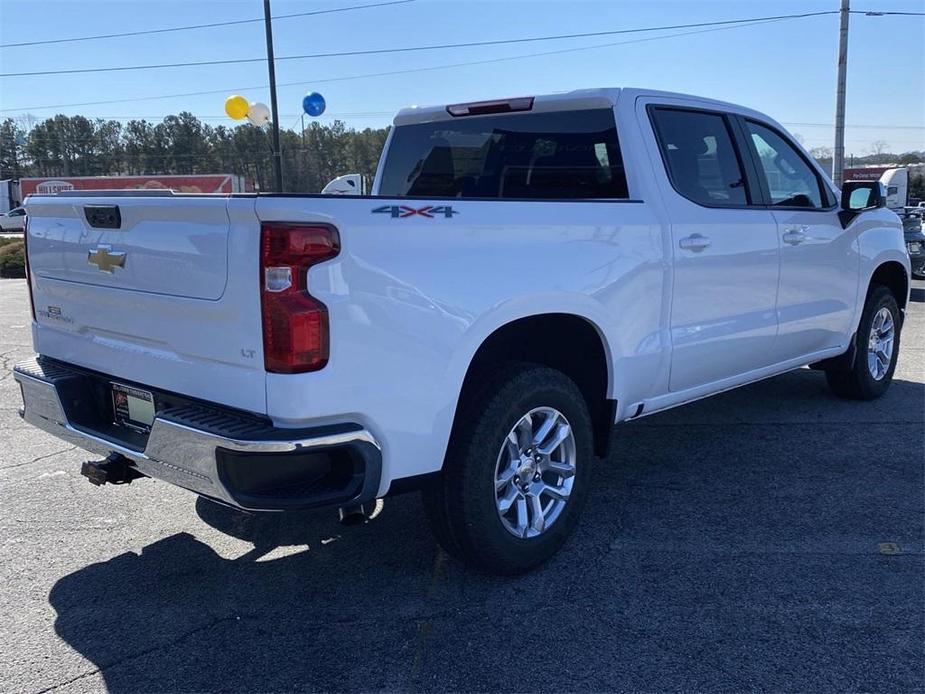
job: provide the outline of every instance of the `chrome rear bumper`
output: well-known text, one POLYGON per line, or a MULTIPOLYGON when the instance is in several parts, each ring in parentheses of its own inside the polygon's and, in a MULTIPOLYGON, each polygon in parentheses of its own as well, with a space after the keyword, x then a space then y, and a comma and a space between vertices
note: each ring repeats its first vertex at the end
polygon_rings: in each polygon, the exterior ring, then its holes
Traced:
MULTIPOLYGON (((320 506, 364 503, 375 498, 381 474, 381 451, 378 442, 368 431, 354 424, 303 429, 283 429, 215 407, 203 406, 172 407, 157 413, 146 440, 133 443, 113 435, 112 427, 88 426, 87 379, 107 380, 104 375, 96 375, 41 357, 17 364, 12 372, 22 391, 23 405, 20 413, 25 421, 78 447, 106 457, 112 451, 127 457, 141 473, 247 510, 284 510, 320 506), (335 458, 352 469, 337 476, 338 481, 347 480, 342 489, 326 481, 320 489, 292 477, 303 459, 306 465, 330 464, 335 458), (289 477, 276 488, 272 486, 273 466, 285 460, 289 477), (260 474, 262 490, 246 482, 249 472, 260 474), (236 472, 228 474, 228 460, 235 460, 236 472)), ((105 421, 106 413, 89 413, 105 421)))

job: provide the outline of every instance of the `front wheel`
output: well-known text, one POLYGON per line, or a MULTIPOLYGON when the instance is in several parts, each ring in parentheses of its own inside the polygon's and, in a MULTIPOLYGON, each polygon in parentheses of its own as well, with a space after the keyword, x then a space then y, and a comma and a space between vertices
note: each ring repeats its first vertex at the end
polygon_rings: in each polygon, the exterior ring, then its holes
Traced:
POLYGON ((901 314, 895 298, 889 288, 875 284, 868 293, 857 334, 857 353, 851 370, 827 370, 826 375, 829 386, 836 395, 845 399, 870 400, 880 397, 888 389, 893 377, 898 356, 901 322, 901 314))
POLYGON ((440 544, 451 554, 490 573, 513 574, 525 572, 548 559, 562 546, 574 528, 588 491, 593 457, 591 420, 583 395, 573 381, 560 372, 540 365, 514 364, 486 380, 483 385, 462 404, 440 478, 423 492, 426 512, 440 544))

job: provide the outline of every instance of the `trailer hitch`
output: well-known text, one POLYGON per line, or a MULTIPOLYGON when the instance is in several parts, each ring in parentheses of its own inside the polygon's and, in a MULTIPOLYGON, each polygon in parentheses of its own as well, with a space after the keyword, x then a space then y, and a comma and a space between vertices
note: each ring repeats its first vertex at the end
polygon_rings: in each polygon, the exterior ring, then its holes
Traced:
POLYGON ((101 486, 107 483, 112 484, 129 484, 135 479, 141 478, 146 476, 134 467, 131 460, 121 454, 113 452, 105 459, 96 461, 87 461, 81 464, 81 475, 85 476, 91 483, 97 486, 101 486))

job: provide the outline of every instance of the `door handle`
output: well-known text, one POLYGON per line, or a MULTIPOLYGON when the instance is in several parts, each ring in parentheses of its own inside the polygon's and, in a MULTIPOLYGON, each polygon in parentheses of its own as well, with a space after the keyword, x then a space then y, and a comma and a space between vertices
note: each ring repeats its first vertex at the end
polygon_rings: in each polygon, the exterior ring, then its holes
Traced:
POLYGON ((798 245, 805 241, 807 237, 806 233, 807 227, 805 226, 798 227, 794 227, 788 228, 786 232, 783 234, 782 238, 784 242, 794 246, 798 245))
POLYGON ((697 233, 680 239, 679 244, 681 249, 688 250, 695 252, 700 252, 707 248, 711 245, 711 240, 707 237, 697 233))

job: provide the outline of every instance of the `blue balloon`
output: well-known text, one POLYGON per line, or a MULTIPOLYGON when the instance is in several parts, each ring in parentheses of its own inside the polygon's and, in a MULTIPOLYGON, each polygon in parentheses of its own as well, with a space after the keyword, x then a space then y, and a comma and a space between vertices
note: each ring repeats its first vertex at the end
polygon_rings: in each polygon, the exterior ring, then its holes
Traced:
POLYGON ((325 111, 326 105, 324 97, 320 94, 316 92, 311 92, 304 97, 302 102, 303 110, 310 116, 316 117, 321 115, 325 111))

